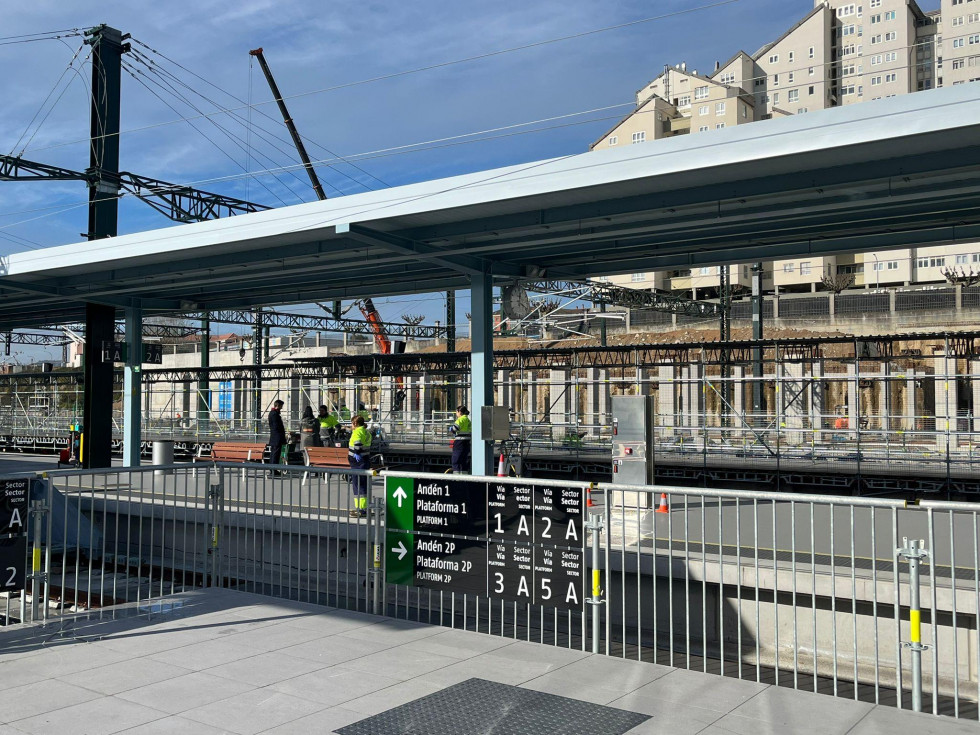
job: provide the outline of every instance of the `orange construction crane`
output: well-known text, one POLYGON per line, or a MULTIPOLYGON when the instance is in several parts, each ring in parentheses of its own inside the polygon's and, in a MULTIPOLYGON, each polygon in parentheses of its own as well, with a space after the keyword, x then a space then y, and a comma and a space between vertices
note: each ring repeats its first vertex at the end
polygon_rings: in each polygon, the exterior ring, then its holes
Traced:
POLYGON ((384 324, 379 313, 370 298, 366 298, 355 302, 365 319, 370 325, 381 354, 391 354, 392 350, 392 345, 385 329, 384 324))

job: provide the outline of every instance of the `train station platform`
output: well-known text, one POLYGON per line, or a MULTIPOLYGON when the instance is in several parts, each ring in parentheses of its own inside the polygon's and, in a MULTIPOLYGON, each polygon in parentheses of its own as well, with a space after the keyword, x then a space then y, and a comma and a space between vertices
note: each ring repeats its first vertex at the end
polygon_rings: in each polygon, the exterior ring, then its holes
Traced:
POLYGON ((27 733, 336 733, 350 735, 417 733, 447 735, 527 733, 533 735, 684 733, 811 733, 865 735, 902 732, 942 734, 976 732, 976 724, 651 664, 244 593, 216 588, 0 630, 0 686, 4 691, 0 735, 27 733))

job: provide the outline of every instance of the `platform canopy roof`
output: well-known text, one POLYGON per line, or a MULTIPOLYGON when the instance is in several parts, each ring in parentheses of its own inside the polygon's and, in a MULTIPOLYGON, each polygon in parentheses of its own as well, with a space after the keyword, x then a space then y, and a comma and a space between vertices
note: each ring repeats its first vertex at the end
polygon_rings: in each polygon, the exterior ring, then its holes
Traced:
POLYGON ((488 271, 498 278, 570 278, 953 243, 980 238, 980 86, 962 85, 693 135, 607 149, 223 219, 14 254, 0 262, 0 329, 80 320, 87 301, 124 307, 140 304, 146 312, 235 308, 468 288, 471 275, 488 271))

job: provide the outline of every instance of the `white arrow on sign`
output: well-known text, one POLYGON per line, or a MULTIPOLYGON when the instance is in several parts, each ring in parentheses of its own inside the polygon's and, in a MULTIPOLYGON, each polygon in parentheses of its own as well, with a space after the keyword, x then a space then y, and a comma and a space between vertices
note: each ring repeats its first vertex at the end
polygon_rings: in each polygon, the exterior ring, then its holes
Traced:
POLYGON ((403 559, 406 554, 408 553, 408 549, 404 545, 402 541, 399 541, 399 543, 391 549, 397 554, 399 561, 403 559))
POLYGON ((405 490, 400 486, 393 492, 393 496, 397 501, 398 508, 402 507, 402 501, 407 499, 407 494, 405 490))

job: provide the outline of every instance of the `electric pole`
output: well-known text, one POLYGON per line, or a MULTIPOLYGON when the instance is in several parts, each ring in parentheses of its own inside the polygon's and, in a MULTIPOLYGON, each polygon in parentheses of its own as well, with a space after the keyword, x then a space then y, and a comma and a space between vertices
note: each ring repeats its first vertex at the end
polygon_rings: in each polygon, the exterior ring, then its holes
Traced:
MULTIPOLYGON (((116 237, 118 230, 120 100, 121 96, 121 56, 130 49, 119 30, 102 25, 85 32, 85 43, 92 46, 92 76, 90 169, 93 179, 89 192, 88 240, 116 237)), ((85 468, 111 467, 114 362, 103 359, 103 343, 113 341, 115 329, 115 307, 102 304, 86 303, 86 322, 84 351, 83 464, 85 468)))

